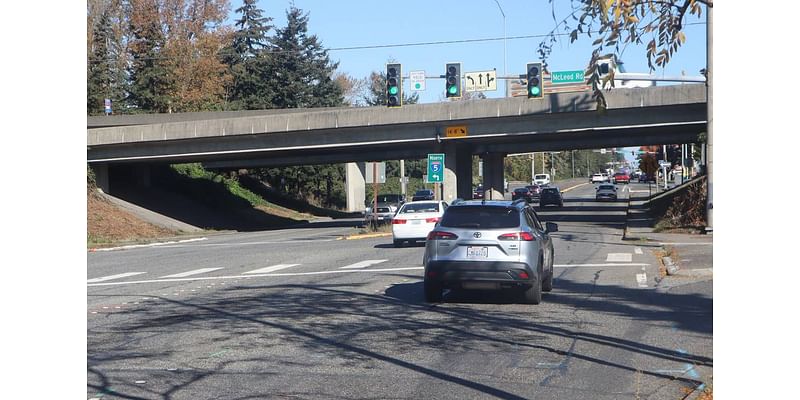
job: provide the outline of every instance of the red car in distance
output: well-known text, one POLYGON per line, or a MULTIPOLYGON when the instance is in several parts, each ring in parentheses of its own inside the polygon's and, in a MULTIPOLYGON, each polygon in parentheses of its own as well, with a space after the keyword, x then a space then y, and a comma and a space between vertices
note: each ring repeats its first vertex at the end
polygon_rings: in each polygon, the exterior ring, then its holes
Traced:
POLYGON ((630 176, 624 173, 615 173, 613 178, 615 184, 619 183, 623 183, 627 184, 630 183, 630 176))

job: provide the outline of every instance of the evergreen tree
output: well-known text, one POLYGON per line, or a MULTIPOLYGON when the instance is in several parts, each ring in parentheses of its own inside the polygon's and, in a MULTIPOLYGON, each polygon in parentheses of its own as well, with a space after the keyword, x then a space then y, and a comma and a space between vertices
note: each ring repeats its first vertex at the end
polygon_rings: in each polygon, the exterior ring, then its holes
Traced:
POLYGON ((125 46, 127 30, 125 26, 125 15, 122 2, 117 0, 95 1, 89 3, 87 19, 88 36, 87 45, 87 115, 99 115, 104 113, 104 99, 111 99, 115 114, 125 110, 124 103, 127 78, 125 67, 127 60, 127 54, 125 46))
POLYGON ((272 63, 275 72, 271 76, 271 86, 274 91, 273 104, 275 108, 294 108, 333 107, 343 105, 344 101, 342 88, 331 78, 338 64, 331 62, 327 51, 315 35, 308 36, 308 14, 293 6, 287 12, 287 26, 282 29, 278 28, 271 41, 272 63))
POLYGON ((244 0, 243 5, 234 11, 242 16, 234 23, 237 29, 233 35, 231 45, 222 51, 223 62, 229 65, 232 77, 232 81, 228 97, 231 109, 260 109, 271 108, 273 93, 269 85, 269 79, 272 69, 270 54, 266 51, 269 40, 267 34, 271 27, 272 18, 262 16, 264 11, 257 7, 256 0, 244 0))
POLYGON ((130 26, 132 37, 130 45, 132 60, 129 70, 130 76, 130 86, 129 99, 131 103, 141 110, 147 112, 171 112, 169 94, 171 84, 169 72, 161 53, 166 41, 161 22, 158 3, 146 0, 130 0, 130 26))

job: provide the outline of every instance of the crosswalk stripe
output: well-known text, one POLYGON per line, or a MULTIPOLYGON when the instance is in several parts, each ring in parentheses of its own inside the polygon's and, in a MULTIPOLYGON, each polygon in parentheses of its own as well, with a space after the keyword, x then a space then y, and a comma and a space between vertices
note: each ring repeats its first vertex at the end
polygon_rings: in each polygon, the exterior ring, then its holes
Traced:
POLYGON ((203 268, 176 274, 169 275, 160 277, 161 278, 181 278, 205 273, 215 271, 223 268, 221 267, 217 267, 219 268, 203 268))
POLYGON ((587 267, 628 267, 632 266, 641 267, 648 266, 651 264, 639 263, 598 263, 594 264, 556 264, 552 266, 555 268, 564 268, 587 267))
POLYGON ((635 253, 640 255, 643 254, 643 250, 639 247, 635 247, 634 252, 635 250, 635 253))
POLYGON ((607 257, 607 262, 631 262, 632 260, 632 254, 630 253, 609 253, 607 257))
POLYGON ((268 273, 288 268, 300 265, 302 264, 277 264, 279 265, 275 265, 258 269, 251 271, 246 272, 243 274, 255 274, 268 273))
POLYGON ((367 260, 352 264, 339 268, 341 269, 357 269, 369 267, 369 266, 389 261, 384 259, 385 260, 367 260))
POLYGON ((114 275, 102 277, 95 278, 87 280, 87 283, 93 283, 106 281, 110 280, 123 278, 131 276, 133 276, 146 273, 147 272, 128 272, 130 273, 125 273, 114 275))

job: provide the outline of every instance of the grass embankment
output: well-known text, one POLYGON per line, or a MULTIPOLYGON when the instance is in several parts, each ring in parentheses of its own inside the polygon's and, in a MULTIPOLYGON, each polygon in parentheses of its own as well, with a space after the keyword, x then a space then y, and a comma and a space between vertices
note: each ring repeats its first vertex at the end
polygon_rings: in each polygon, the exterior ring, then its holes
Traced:
MULTIPOLYGON (((131 195, 121 197, 143 207, 207 230, 255 230, 272 229, 305 222, 314 216, 272 203, 242 186, 236 177, 230 177, 205 170, 200 164, 181 164, 153 169, 151 187, 147 189, 119 184, 120 194, 131 195)), ((147 243, 161 238, 179 236, 184 232, 164 228, 145 221, 130 212, 121 209, 98 193, 93 173, 88 168, 87 185, 87 244, 89 248, 115 245, 121 243, 147 243)))

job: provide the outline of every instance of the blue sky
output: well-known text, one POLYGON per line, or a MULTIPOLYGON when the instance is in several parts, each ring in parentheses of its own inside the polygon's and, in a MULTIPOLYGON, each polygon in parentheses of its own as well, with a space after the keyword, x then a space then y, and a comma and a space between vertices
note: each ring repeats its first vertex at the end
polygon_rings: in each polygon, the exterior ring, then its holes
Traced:
MULTIPOLYGON (((553 13, 559 22, 570 13, 572 2, 565 0, 555 0, 555 10, 548 0, 478 0, 444 1, 408 0, 394 2, 358 0, 343 1, 315 0, 294 0, 294 5, 309 14, 309 33, 317 35, 327 49, 354 47, 496 38, 500 40, 465 43, 330 51, 331 59, 339 62, 339 70, 357 78, 367 77, 372 71, 383 71, 387 60, 393 59, 401 63, 404 75, 413 70, 424 70, 428 76, 444 74, 444 65, 448 62, 462 62, 462 73, 496 69, 500 75, 506 67, 509 75, 524 74, 526 62, 538 61, 537 46, 556 24, 553 13), (542 37, 505 40, 507 59, 504 63, 504 21, 500 8, 505 12, 505 38, 538 35, 542 37)), ((667 68, 653 73, 671 76, 684 74, 697 76, 706 63, 706 32, 705 15, 700 19, 692 15, 685 20, 687 41, 674 56, 667 68)), ((574 43, 569 43, 569 36, 563 36, 560 43, 555 45, 549 60, 550 71, 584 69, 591 55, 593 38, 582 36, 574 43)), ((649 73, 644 45, 629 45, 621 55, 627 72, 649 73)), ((274 1, 260 0, 259 6, 278 28, 286 25, 285 11, 293 4, 290 0, 274 1)), ((439 102, 444 100, 444 80, 427 80, 427 89, 419 93, 421 103, 439 102)), ((497 91, 483 92, 490 98, 502 97, 504 93, 503 83, 499 83, 497 91)), ((231 0, 231 21, 236 18, 235 9, 241 6, 241 0, 231 0)), ((404 91, 410 91, 409 82, 404 80, 404 91)))

